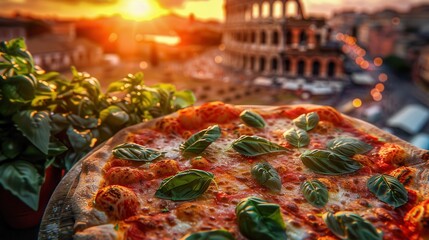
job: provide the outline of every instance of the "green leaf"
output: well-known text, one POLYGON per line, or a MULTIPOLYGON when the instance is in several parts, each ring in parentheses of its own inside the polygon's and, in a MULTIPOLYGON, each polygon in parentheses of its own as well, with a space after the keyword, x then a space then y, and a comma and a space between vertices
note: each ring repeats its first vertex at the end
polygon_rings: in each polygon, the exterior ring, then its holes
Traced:
POLYGON ((319 117, 317 113, 315 112, 310 112, 312 113, 303 114, 293 120, 293 123, 298 127, 307 131, 308 131, 316 127, 319 121, 319 117))
POLYGON ((84 151, 67 151, 63 157, 60 159, 63 161, 63 165, 66 169, 68 171, 81 159, 88 153, 90 149, 88 149, 84 151))
POLYGON ((284 132, 283 136, 287 141, 290 144, 298 148, 304 147, 308 145, 310 143, 310 139, 309 136, 305 130, 298 128, 299 129, 293 128, 292 128, 285 132, 284 132))
POLYGON ((129 121, 129 116, 127 113, 117 106, 112 105, 107 108, 102 110, 100 113, 100 118, 102 122, 104 122, 109 125, 112 126, 116 127, 117 126, 121 126, 125 124, 129 121))
POLYGON ((355 172, 355 171, 359 170, 362 166, 360 163, 348 157, 344 156, 329 151, 316 149, 314 150, 306 150, 300 157, 303 164, 315 172, 320 174, 333 175, 337 175, 355 172))
POLYGON ((191 200, 197 198, 203 194, 208 188, 210 184, 214 177, 212 173, 200 170, 194 169, 183 171, 171 177, 165 179, 161 182, 160 186, 154 195, 159 198, 172 200, 177 201, 191 200))
POLYGON ((279 205, 267 202, 268 201, 255 197, 244 198, 237 206, 235 210, 240 232, 246 237, 251 240, 258 240, 262 239, 267 240, 278 240, 287 239, 285 224, 281 214, 281 211, 279 205))
POLYGON ((74 127, 80 129, 89 129, 96 128, 98 125, 98 121, 100 121, 96 118, 91 117, 85 118, 79 116, 75 114, 68 114, 66 118, 67 118, 68 122, 74 127))
POLYGON ((83 151, 89 149, 91 146, 91 142, 92 138, 90 134, 89 135, 87 130, 82 132, 77 130, 70 126, 67 130, 66 133, 68 137, 68 139, 74 151, 78 152, 79 151, 83 151))
POLYGON ((24 146, 22 145, 25 145, 18 140, 22 140, 21 139, 10 137, 12 138, 7 138, 2 140, 1 147, 1 153, 7 157, 7 158, 12 159, 16 157, 21 153, 22 153, 24 146))
POLYGON ((53 157, 61 154, 68 150, 68 149, 64 144, 57 140, 53 140, 55 141, 51 141, 49 144, 48 156, 52 156, 53 157))
POLYGON ((186 141, 180 145, 180 149, 183 154, 199 154, 203 152, 211 143, 215 141, 219 138, 221 134, 221 130, 218 125, 214 125, 214 126, 209 127, 194 134, 186 141))
POLYGON ((240 115, 241 120, 247 125, 251 127, 258 128, 264 128, 266 125, 266 123, 262 116, 255 112, 251 110, 244 110, 240 115))
POLYGON ((257 156, 265 154, 272 153, 285 152, 290 150, 270 141, 264 138, 256 136, 251 136, 243 135, 232 143, 232 148, 236 151, 242 155, 249 157, 257 156))
POLYGON ((181 238, 180 240, 235 240, 234 236, 229 232, 225 230, 221 229, 217 230, 204 231, 188 234, 181 238))
POLYGON ((138 144, 132 143, 124 143, 113 148, 112 152, 115 157, 127 160, 137 161, 141 161, 150 162, 163 155, 163 153, 157 150, 149 148, 147 148, 138 144))
POLYGON ((334 214, 328 212, 323 215, 323 219, 326 224, 333 234, 343 240, 363 240, 361 239, 370 240, 383 240, 383 233, 379 230, 374 227, 371 223, 363 218, 357 214, 350 212, 341 211, 334 214))
POLYGON ((127 87, 131 86, 131 85, 123 81, 117 81, 110 83, 107 90, 107 93, 115 92, 119 91, 123 91, 127 90, 127 87))
POLYGON ((400 181, 396 178, 389 175, 383 174, 377 174, 368 179, 367 186, 372 193, 376 195, 376 196, 380 201, 384 202, 393 207, 396 208, 403 205, 408 202, 408 192, 400 181))
POLYGON ((362 154, 367 152, 373 149, 374 148, 370 145, 365 143, 355 138, 337 138, 328 142, 327 147, 332 151, 341 155, 348 156, 352 156, 356 154, 362 154))
POLYGON ((31 164, 25 161, 19 160, 17 161, 7 162, 0 165, 0 183, 3 187, 5 189, 9 191, 16 196, 31 208, 36 211, 38 209, 39 197, 41 186, 43 182, 43 176, 40 175, 35 167, 31 164))
POLYGON ((253 166, 251 170, 251 174, 254 179, 261 185, 275 192, 279 192, 281 191, 282 183, 280 177, 278 173, 270 164, 266 162, 261 162, 263 163, 258 163, 253 166))
POLYGON ((35 87, 34 83, 30 77, 23 75, 18 75, 14 76, 6 77, 6 81, 3 82, 2 87, 2 92, 6 98, 7 98, 12 102, 23 102, 23 103, 31 101, 35 96, 35 87))
POLYGON ((12 118, 17 127, 29 141, 33 143, 40 151, 46 155, 48 154, 49 146, 49 140, 51 135, 50 130, 51 129, 50 124, 50 120, 48 112, 42 111, 40 112, 27 110, 16 113, 12 118))
POLYGON ((176 91, 174 95, 174 105, 175 109, 179 109, 191 106, 196 102, 196 98, 192 91, 188 90, 183 90, 181 91, 176 91))
POLYGON ((325 206, 328 201, 329 193, 327 188, 323 183, 318 180, 306 180, 306 181, 302 183, 300 188, 306 200, 312 205, 319 208, 325 206))

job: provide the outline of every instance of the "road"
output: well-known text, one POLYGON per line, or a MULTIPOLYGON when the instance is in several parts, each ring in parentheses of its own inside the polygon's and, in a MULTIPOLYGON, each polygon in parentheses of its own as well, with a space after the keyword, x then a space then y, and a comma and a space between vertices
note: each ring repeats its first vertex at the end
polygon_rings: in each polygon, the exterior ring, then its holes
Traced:
MULTIPOLYGON (((368 73, 376 80, 375 84, 368 86, 351 85, 347 87, 337 97, 336 103, 332 106, 339 108, 350 103, 353 99, 358 98, 362 100, 362 106, 348 113, 348 115, 366 120, 365 117, 365 111, 372 106, 376 105, 380 106, 381 114, 379 118, 372 122, 375 125, 384 129, 388 128, 387 124, 387 120, 405 106, 409 104, 418 104, 427 107, 429 110, 429 94, 420 88, 412 81, 411 77, 400 77, 394 73, 391 69, 384 65, 377 67, 372 63, 372 58, 368 54, 365 58, 370 64, 369 70, 364 70, 368 73), (380 83, 379 75, 383 73, 388 77, 387 81, 383 82, 384 89, 381 93, 382 99, 379 101, 375 101, 371 95, 371 90, 374 88, 376 83, 380 83)), ((404 132, 397 129, 388 129, 393 131, 394 134, 405 140, 409 140, 412 136, 404 132)), ((429 133, 429 124, 427 124, 421 132, 429 133)), ((354 60, 353 56, 350 57, 354 60)))

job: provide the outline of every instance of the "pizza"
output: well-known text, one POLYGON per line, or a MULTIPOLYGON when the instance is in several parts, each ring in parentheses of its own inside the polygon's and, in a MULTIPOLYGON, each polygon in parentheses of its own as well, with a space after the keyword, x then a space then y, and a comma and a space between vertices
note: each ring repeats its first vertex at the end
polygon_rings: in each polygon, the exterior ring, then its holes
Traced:
POLYGON ((331 107, 314 105, 266 106, 236 106, 216 101, 187 108, 170 115, 123 129, 96 151, 82 160, 82 170, 72 197, 74 218, 74 239, 321 239, 429 239, 429 181, 428 152, 417 148, 365 122, 341 114, 331 107))

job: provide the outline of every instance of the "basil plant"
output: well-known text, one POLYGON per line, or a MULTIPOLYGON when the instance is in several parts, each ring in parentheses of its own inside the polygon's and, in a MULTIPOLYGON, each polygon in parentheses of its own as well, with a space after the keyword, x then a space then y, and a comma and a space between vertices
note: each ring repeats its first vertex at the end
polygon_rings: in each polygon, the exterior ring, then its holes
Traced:
POLYGON ((66 79, 57 72, 47 72, 35 65, 32 56, 26 49, 26 44, 22 38, 0 42, 0 186, 16 196, 34 210, 38 209, 38 204, 41 185, 44 181, 45 170, 51 166, 69 171, 73 165, 96 146, 123 128, 143 121, 168 114, 182 108, 192 105, 196 101, 193 93, 189 91, 178 91, 172 84, 160 84, 150 87, 144 85, 143 73, 130 74, 121 80, 111 83, 106 93, 102 92, 99 81, 95 78, 86 73, 81 73, 72 67, 73 79, 66 79))

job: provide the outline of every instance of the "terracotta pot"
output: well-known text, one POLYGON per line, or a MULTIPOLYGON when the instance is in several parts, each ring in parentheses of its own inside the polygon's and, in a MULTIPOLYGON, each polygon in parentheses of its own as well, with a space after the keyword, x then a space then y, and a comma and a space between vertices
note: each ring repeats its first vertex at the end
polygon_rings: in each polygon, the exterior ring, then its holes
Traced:
POLYGON ((57 168, 50 167, 46 170, 45 181, 42 185, 41 189, 39 202, 39 206, 37 211, 35 211, 29 207, 18 198, 12 194, 8 191, 0 187, 0 213, 3 219, 10 227, 20 229, 29 228, 37 226, 40 222, 44 212, 46 206, 55 188, 60 181, 62 176, 61 170, 57 168))

